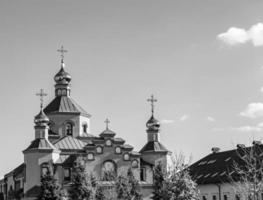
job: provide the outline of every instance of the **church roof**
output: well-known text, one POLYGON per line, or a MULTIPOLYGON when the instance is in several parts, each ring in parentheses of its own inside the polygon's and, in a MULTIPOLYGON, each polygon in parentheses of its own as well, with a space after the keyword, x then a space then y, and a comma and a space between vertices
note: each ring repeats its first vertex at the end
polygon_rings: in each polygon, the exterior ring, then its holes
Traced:
POLYGON ((59 149, 62 150, 79 150, 83 149, 83 147, 87 144, 78 139, 71 136, 65 136, 63 137, 54 143, 54 146, 59 149))
POLYGON ((44 138, 36 138, 38 139, 33 140, 29 146, 24 151, 32 150, 36 149, 43 150, 56 150, 56 149, 49 141, 44 138))
POLYGON ((158 141, 149 141, 140 151, 140 153, 147 152, 154 152, 152 151, 159 152, 168 152, 168 150, 158 141))
POLYGON ((75 113, 82 114, 86 116, 90 117, 91 115, 87 113, 84 109, 75 102, 71 97, 67 96, 57 96, 48 104, 44 110, 44 111, 46 114, 59 113, 75 113))

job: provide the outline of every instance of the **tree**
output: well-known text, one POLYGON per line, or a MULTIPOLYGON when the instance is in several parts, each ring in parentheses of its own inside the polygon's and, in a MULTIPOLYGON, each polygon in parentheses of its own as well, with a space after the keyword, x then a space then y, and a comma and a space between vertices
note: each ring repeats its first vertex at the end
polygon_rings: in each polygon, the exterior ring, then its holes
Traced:
POLYGON ((142 200, 142 196, 138 182, 134 176, 132 170, 129 168, 126 176, 120 175, 118 176, 115 184, 117 196, 117 199, 124 200, 142 200))
POLYGON ((252 147, 246 147, 238 144, 237 153, 237 159, 234 160, 233 167, 229 173, 229 177, 233 184, 237 194, 249 199, 254 200, 258 200, 263 191, 263 184, 262 180, 263 174, 263 146, 260 142, 254 141, 252 147))
POLYGON ((73 169, 72 178, 72 183, 70 191, 70 198, 73 200, 89 200, 93 198, 94 194, 94 188, 93 188, 90 180, 85 168, 85 163, 84 159, 80 158, 77 158, 73 169))
POLYGON ((172 164, 169 169, 165 170, 162 164, 160 162, 154 169, 154 190, 152 199, 157 200, 157 199, 162 200, 193 200, 198 199, 198 194, 197 185, 192 179, 190 175, 188 170, 188 166, 184 162, 184 155, 180 154, 174 158, 172 164))
POLYGON ((130 194, 130 197, 131 195, 132 199, 137 200, 142 200, 142 196, 138 180, 137 181, 130 167, 127 172, 128 183, 130 191, 129 190, 130 194))
POLYGON ((166 175, 163 168, 162 164, 160 162, 154 167, 153 174, 153 195, 152 199, 154 200, 158 200, 162 199, 164 183, 166 175))
POLYGON ((54 178, 53 174, 50 169, 49 169, 45 175, 41 176, 41 184, 40 189, 41 187, 40 194, 38 197, 38 200, 59 200, 60 198, 60 188, 58 184, 56 179, 54 178))

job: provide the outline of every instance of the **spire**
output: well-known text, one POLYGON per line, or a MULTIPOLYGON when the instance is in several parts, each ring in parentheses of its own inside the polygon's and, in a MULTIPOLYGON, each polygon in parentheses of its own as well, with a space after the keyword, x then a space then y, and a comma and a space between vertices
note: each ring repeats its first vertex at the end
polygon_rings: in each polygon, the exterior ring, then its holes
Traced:
POLYGON ((70 85, 71 77, 69 73, 65 71, 64 54, 69 51, 65 50, 63 46, 61 46, 61 48, 57 50, 57 51, 61 53, 61 68, 59 72, 55 75, 54 79, 56 83, 55 88, 55 95, 58 96, 69 96, 70 94, 70 85))
POLYGON ((43 110, 43 107, 44 97, 48 95, 45 93, 44 94, 44 89, 40 89, 40 92, 35 94, 37 95, 35 96, 40 96, 40 109, 43 110))
MULTIPOLYGON (((61 53, 61 63, 65 64, 64 63, 64 53, 67 53, 68 51, 64 49, 63 44, 60 49, 56 50, 61 53)), ((64 66, 63 65, 63 67, 64 67, 64 66)))
POLYGON ((146 126, 147 127, 149 131, 157 131, 158 133, 160 125, 160 124, 158 120, 154 118, 154 110, 155 106, 154 103, 157 102, 157 99, 154 98, 154 95, 150 95, 152 96, 148 99, 146 100, 151 103, 151 116, 149 120, 147 121, 146 126))
POLYGON ((39 114, 35 116, 34 121, 37 127, 38 126, 47 126, 47 125, 49 121, 49 119, 45 114, 43 110, 43 107, 44 97, 48 95, 45 93, 44 92, 43 88, 42 90, 41 88, 39 93, 36 93, 36 96, 40 96, 40 110, 39 114))
POLYGON ((151 102, 151 111, 153 117, 154 115, 154 103, 157 102, 157 99, 155 99, 153 94, 152 93, 151 98, 147 99, 148 102, 151 102))
POLYGON ((49 125, 48 127, 49 119, 46 115, 43 110, 43 103, 44 99, 43 98, 48 95, 47 94, 43 92, 45 91, 42 88, 39 93, 35 94, 38 96, 40 96, 40 110, 39 114, 34 117, 35 129, 35 138, 48 138, 48 133, 49 125))
POLYGON ((106 130, 110 129, 109 128, 108 126, 109 126, 110 121, 107 117, 105 121, 104 121, 106 125, 106 130))

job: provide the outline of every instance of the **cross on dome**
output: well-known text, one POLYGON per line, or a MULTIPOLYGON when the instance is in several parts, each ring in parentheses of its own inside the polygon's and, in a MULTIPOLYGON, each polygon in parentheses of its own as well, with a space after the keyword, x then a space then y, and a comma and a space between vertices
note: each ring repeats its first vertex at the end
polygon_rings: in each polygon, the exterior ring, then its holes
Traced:
POLYGON ((157 99, 154 98, 154 95, 151 95, 151 98, 147 99, 147 101, 151 103, 151 110, 153 116, 154 114, 154 105, 155 107, 154 103, 157 102, 157 99))
POLYGON ((48 95, 44 92, 44 89, 40 89, 40 92, 35 94, 37 95, 35 96, 40 96, 40 107, 42 111, 43 107, 44 97, 48 95))
POLYGON ((64 53, 67 53, 68 51, 64 49, 63 44, 60 49, 56 50, 61 53, 61 59, 63 62, 64 58, 64 53))
POLYGON ((110 120, 108 118, 104 121, 106 125, 106 129, 108 129, 108 126, 110 122, 110 120))

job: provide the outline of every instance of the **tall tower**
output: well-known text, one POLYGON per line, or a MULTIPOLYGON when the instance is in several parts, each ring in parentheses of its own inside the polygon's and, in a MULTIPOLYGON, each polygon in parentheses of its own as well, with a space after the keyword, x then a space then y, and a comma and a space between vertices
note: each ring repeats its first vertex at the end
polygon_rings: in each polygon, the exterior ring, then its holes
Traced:
POLYGON ((50 120, 50 125, 49 138, 52 142, 62 137, 68 136, 82 138, 86 139, 93 137, 90 133, 90 119, 91 115, 86 112, 82 107, 77 104, 75 100, 71 96, 71 84, 70 86, 71 79, 71 75, 65 70, 64 55, 67 51, 63 46, 57 50, 61 55, 60 71, 54 76, 55 84, 55 98, 45 107, 44 111, 50 120))
POLYGON ((32 190, 34 190, 40 186, 40 181, 42 170, 44 164, 53 163, 59 158, 60 151, 54 147, 48 139, 48 132, 49 128, 48 123, 49 123, 49 119, 46 115, 43 110, 43 97, 46 95, 42 89, 41 89, 40 93, 36 94, 40 97, 41 104, 40 105, 40 110, 39 114, 35 116, 34 120, 35 126, 35 138, 27 148, 23 151, 24 157, 24 162, 26 166, 25 180, 26 180, 24 188, 25 196, 26 198, 30 194, 32 190))
POLYGON ((65 52, 66 54, 67 50, 66 51, 62 45, 61 48, 57 50, 57 51, 61 53, 61 68, 57 74, 55 75, 54 79, 56 83, 55 86, 55 95, 56 97, 61 96, 70 96, 70 85, 71 77, 69 73, 65 71, 64 54, 65 52))
POLYGON ((147 142, 144 146, 140 151, 141 154, 143 159, 148 162, 155 165, 158 162, 162 162, 166 167, 167 163, 167 155, 170 153, 160 142, 159 134, 160 130, 160 123, 154 116, 154 107, 155 107, 154 103, 157 102, 157 98, 156 100, 153 95, 151 95, 151 99, 146 100, 151 103, 151 116, 149 120, 148 120, 146 124, 147 130, 146 128, 147 136, 147 142))

